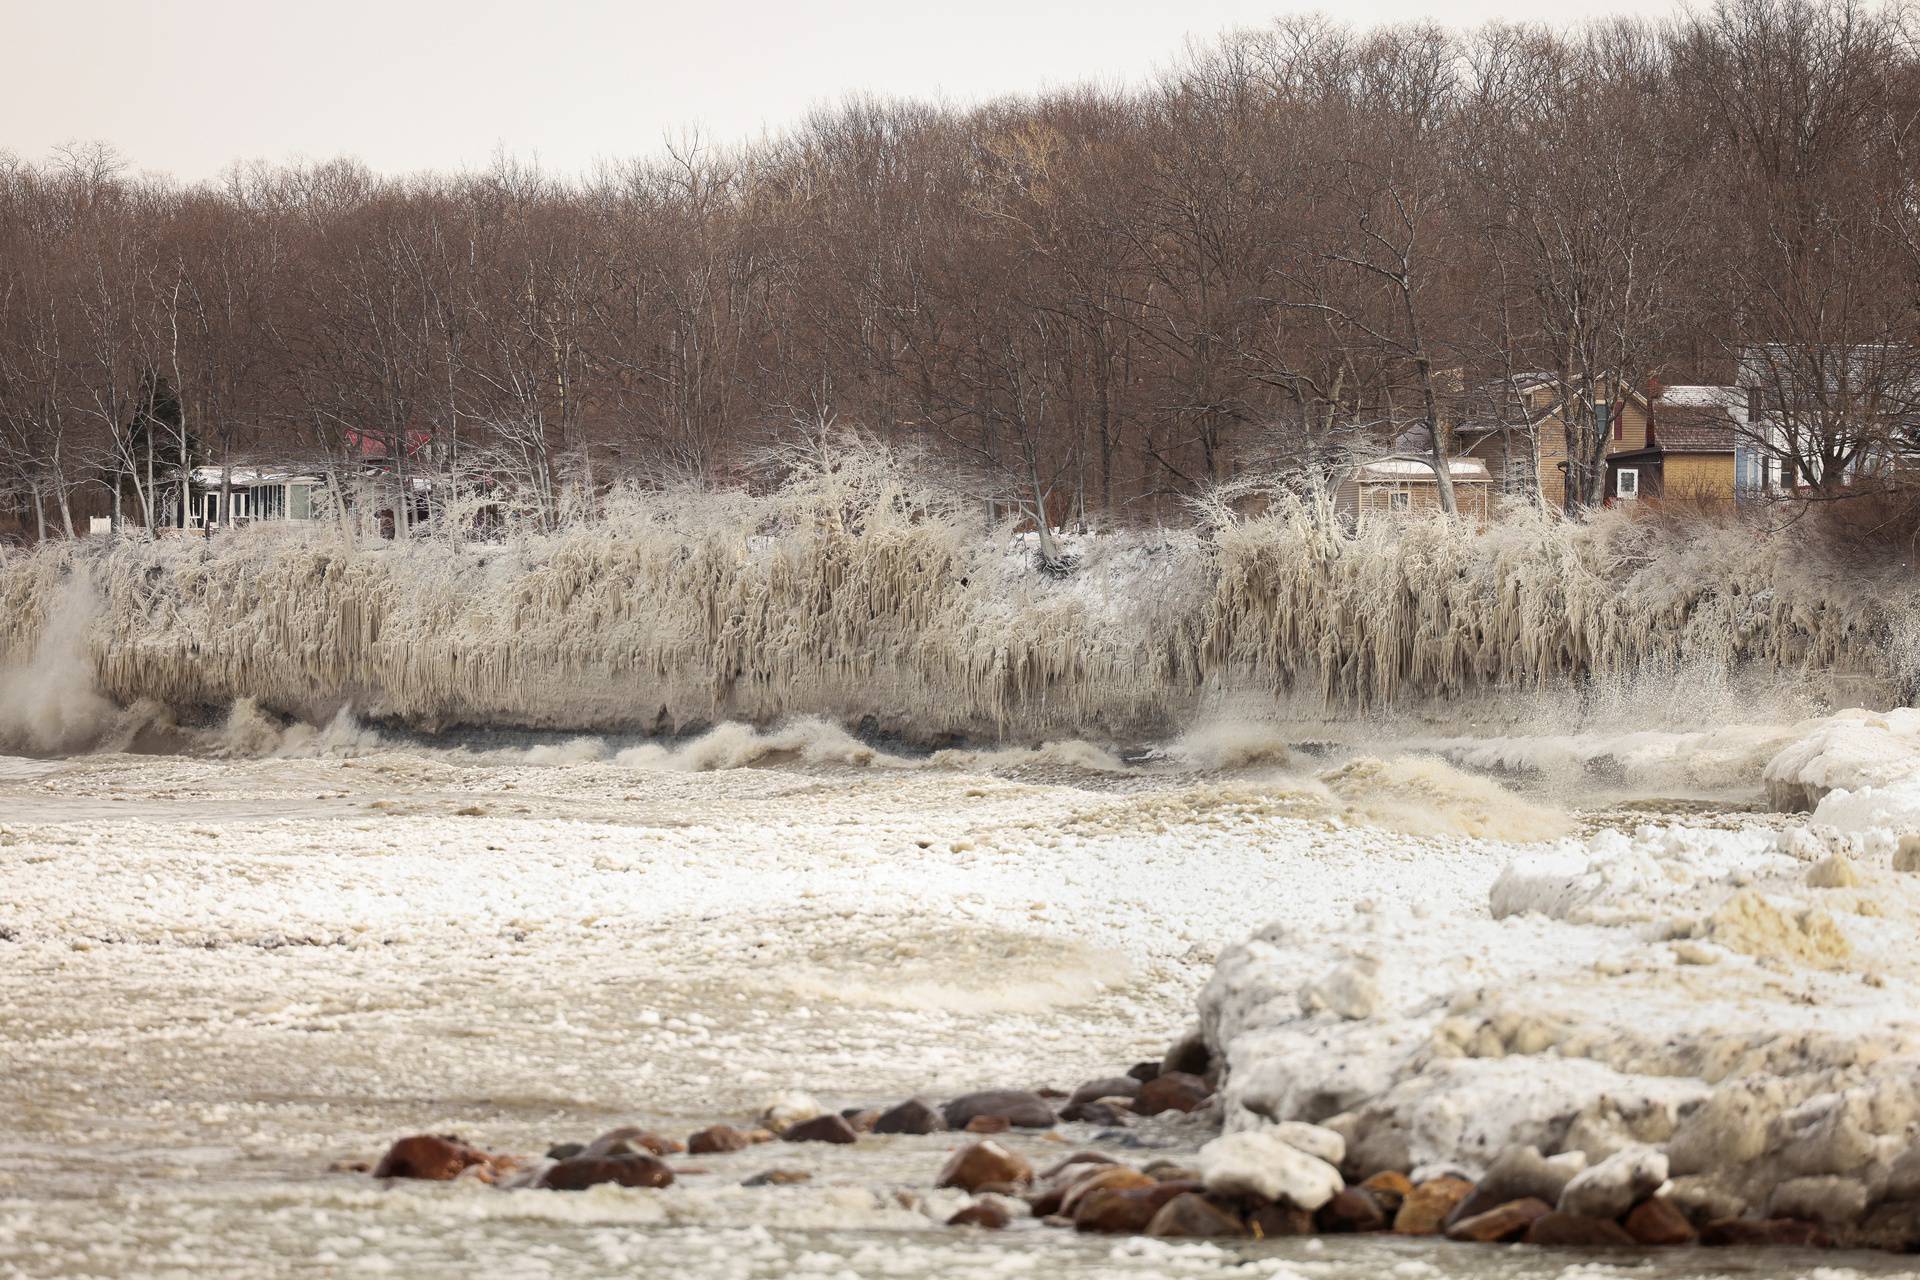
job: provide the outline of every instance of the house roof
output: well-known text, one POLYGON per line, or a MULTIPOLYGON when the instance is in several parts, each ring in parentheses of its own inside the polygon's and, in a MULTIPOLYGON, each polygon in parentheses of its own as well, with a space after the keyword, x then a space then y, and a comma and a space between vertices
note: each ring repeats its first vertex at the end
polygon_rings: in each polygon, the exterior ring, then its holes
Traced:
POLYGON ((1744 402, 1736 403, 1737 388, 1705 387, 1667 388, 1655 405, 1651 423, 1651 445, 1666 452, 1695 453, 1729 453, 1734 452, 1737 428, 1745 422, 1744 402))
MULTIPOLYGON (((1395 454, 1357 465, 1354 478, 1361 483, 1402 482, 1432 482, 1435 478, 1435 470, 1430 459, 1406 454, 1395 454)), ((1491 481, 1485 462, 1479 459, 1454 457, 1448 460, 1451 479, 1457 483, 1482 483, 1491 481)))

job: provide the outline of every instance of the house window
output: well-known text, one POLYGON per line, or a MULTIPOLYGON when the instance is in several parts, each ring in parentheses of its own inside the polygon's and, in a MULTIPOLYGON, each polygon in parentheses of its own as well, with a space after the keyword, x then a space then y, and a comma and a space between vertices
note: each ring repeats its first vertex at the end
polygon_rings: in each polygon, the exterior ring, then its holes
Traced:
POLYGON ((1389 509, 1394 512, 1406 512, 1411 510, 1411 495, 1409 491, 1392 491, 1389 496, 1389 509))
POLYGON ((1616 497, 1623 500, 1637 500, 1639 489, 1639 472, 1637 468, 1621 468, 1617 471, 1616 490, 1616 497))
POLYGON ((219 522, 219 494, 216 490, 203 495, 203 525, 207 527, 216 526, 219 522))
POLYGON ((311 518, 312 510, 311 498, 312 486, 297 484, 289 486, 287 518, 295 520, 306 520, 311 518))
POLYGON ((1614 411, 1614 406, 1606 402, 1601 402, 1597 407, 1598 417, 1604 431, 1610 423, 1612 440, 1619 441, 1624 438, 1624 415, 1614 411))

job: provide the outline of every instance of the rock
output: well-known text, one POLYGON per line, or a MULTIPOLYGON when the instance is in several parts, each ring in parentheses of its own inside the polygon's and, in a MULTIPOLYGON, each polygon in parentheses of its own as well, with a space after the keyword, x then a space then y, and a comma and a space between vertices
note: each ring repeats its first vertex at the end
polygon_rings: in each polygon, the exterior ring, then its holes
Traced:
POLYGON ((1768 1217, 1775 1219, 1793 1219, 1819 1223, 1829 1227, 1851 1226, 1865 1216, 1870 1199, 1867 1187, 1857 1179, 1829 1175, 1793 1178, 1778 1183, 1773 1189, 1767 1204, 1768 1217))
POLYGON ((981 1135, 1007 1133, 1012 1126, 1007 1117, 995 1115, 979 1115, 969 1120, 963 1128, 964 1132, 981 1135))
POLYGON ((1745 1198, 1723 1185, 1717 1177, 1705 1175, 1688 1175, 1673 1179, 1665 1192, 1657 1198, 1670 1202, 1696 1229, 1710 1222, 1744 1216, 1749 1206, 1745 1198))
POLYGON ((1692 1243, 1697 1235, 1686 1215, 1666 1197, 1657 1196, 1642 1202, 1629 1212, 1621 1224, 1634 1240, 1643 1245, 1658 1247, 1680 1246, 1692 1243))
POLYGON ((1576 1175, 1568 1181, 1558 1202, 1560 1212, 1567 1215, 1612 1220, 1624 1214, 1640 1201, 1651 1196, 1665 1184, 1668 1173, 1668 1159, 1663 1153, 1647 1148, 1629 1148, 1576 1175))
POLYGON ((1097 1152, 1076 1152, 1047 1169, 1039 1176, 1044 1180, 1051 1181, 1076 1166, 1093 1166, 1114 1165, 1120 1163, 1111 1157, 1097 1152))
POLYGON ((735 1152, 754 1145, 745 1133, 726 1125, 715 1125, 689 1136, 686 1146, 689 1153, 699 1155, 735 1152))
POLYGON ((1884 1204, 1872 1210, 1859 1225, 1846 1233, 1842 1242, 1850 1247, 1874 1249, 1888 1252, 1909 1253, 1920 1252, 1920 1205, 1908 1202, 1884 1204))
POLYGON ((1455 1223, 1483 1214, 1511 1202, 1532 1199, 1545 1200, 1549 1207, 1557 1205, 1567 1185, 1579 1170, 1564 1164, 1550 1161, 1531 1145, 1517 1145, 1504 1149, 1476 1184, 1473 1192, 1456 1207, 1448 1222, 1455 1223))
POLYGON ((674 1173, 665 1163, 650 1155, 620 1154, 605 1157, 582 1155, 557 1162, 543 1174, 539 1185, 552 1190, 581 1190, 604 1183, 641 1188, 659 1188, 672 1185, 674 1173))
POLYGON ((1909 873, 1920 873, 1920 834, 1908 834, 1900 837, 1892 859, 1892 867, 1896 872, 1909 873))
POLYGON ((1531 1223, 1524 1237, 1525 1244, 1555 1247, 1633 1247, 1637 1241, 1615 1221, 1555 1211, 1542 1215, 1531 1223))
POLYGON ((1060 1212, 1077 1219, 1078 1208, 1085 1198, 1097 1192, 1110 1190, 1115 1191, 1144 1189, 1158 1185, 1156 1180, 1137 1170, 1122 1164, 1098 1169, 1083 1177, 1075 1179, 1071 1187, 1067 1189, 1061 1201, 1060 1212))
POLYGON ((1365 1179, 1360 1185, 1372 1195, 1390 1217, 1396 1214, 1405 1197, 1414 1187, 1404 1172, 1390 1170, 1377 1173, 1365 1179))
POLYGON ((1339 1133, 1321 1126, 1295 1121, 1289 1121, 1265 1127, 1268 1131, 1295 1148, 1337 1167, 1344 1161, 1346 1153, 1345 1140, 1339 1133))
POLYGON ((1201 1182, 1200 1173, 1187 1165, 1174 1161, 1162 1160, 1150 1163, 1144 1167, 1143 1171, 1160 1182, 1186 1181, 1201 1182))
POLYGON ((787 1142, 818 1142, 845 1145, 857 1142, 857 1133, 844 1117, 834 1114, 827 1114, 790 1125, 781 1136, 787 1142))
POLYGON ((1203 1195, 1186 1193, 1169 1200, 1153 1217, 1147 1226, 1146 1235, 1162 1238, 1212 1238, 1245 1236, 1249 1231, 1239 1218, 1203 1195))
POLYGON ((1205 1103, 1212 1094, 1212 1089, 1197 1075, 1174 1070, 1165 1072, 1143 1085, 1135 1099, 1134 1108, 1140 1115, 1151 1116, 1169 1111, 1192 1112, 1205 1103))
POLYGON ((679 1153, 685 1149, 679 1143, 648 1130, 628 1126, 615 1129, 599 1136, 586 1146, 578 1155, 595 1158, 623 1155, 644 1154, 657 1156, 679 1153))
POLYGON ((993 1200, 979 1200, 962 1209, 947 1219, 947 1226, 966 1227, 976 1227, 991 1230, 1004 1229, 1013 1219, 1008 1210, 993 1200))
POLYGON ((1164 1205, 1182 1195, 1199 1192, 1199 1184, 1151 1183, 1145 1187, 1103 1188, 1091 1192, 1079 1201, 1072 1216, 1076 1231, 1112 1234, 1142 1234, 1164 1205))
POLYGON ((841 1111, 841 1115, 856 1133, 872 1133, 881 1113, 878 1109, 852 1108, 841 1111))
POLYGON ((1769 1125, 1785 1106, 1784 1094, 1778 1082, 1738 1080, 1719 1085, 1708 1097, 1681 1118, 1666 1146, 1671 1176, 1706 1174, 1758 1160, 1767 1150, 1769 1125))
POLYGON ((1123 1127, 1131 1121, 1132 1112, 1120 1110, 1108 1102, 1089 1102, 1071 1103, 1058 1114, 1061 1121, 1086 1123, 1109 1127, 1119 1126, 1123 1127))
POLYGON ((1699 1242, 1708 1247, 1824 1247, 1828 1242, 1827 1236, 1816 1224, 1788 1219, 1740 1219, 1722 1219, 1709 1224, 1700 1231, 1699 1242))
POLYGON ((564 1142, 552 1146, 546 1153, 546 1158, 557 1161, 573 1157, 582 1154, 585 1149, 584 1144, 576 1142, 564 1142))
POLYGON ((1439 1234, 1447 1217, 1473 1190, 1474 1184, 1462 1178, 1439 1177, 1421 1183, 1406 1194, 1393 1221, 1392 1231, 1400 1235, 1423 1236, 1439 1234))
POLYGON ((984 1141, 962 1148, 952 1156, 942 1170, 936 1182, 937 1187, 957 1187, 970 1193, 987 1183, 1025 1184, 1033 1180, 1032 1166, 1022 1157, 991 1141, 984 1141))
POLYGON ((1003 1118, 1013 1127, 1036 1128, 1051 1128, 1056 1122, 1055 1113, 1037 1094, 1025 1091, 997 1090, 967 1094, 947 1102, 942 1109, 944 1121, 949 1129, 965 1129, 974 1119, 985 1116, 1003 1118))
POLYGON ((875 1120, 872 1132, 883 1135, 902 1134, 921 1135, 943 1131, 948 1127, 939 1112, 918 1098, 908 1100, 881 1113, 875 1120))
POLYGON ((752 1176, 741 1183, 742 1187, 756 1187, 794 1185, 810 1181, 812 1175, 808 1172, 797 1170, 773 1169, 752 1176))
POLYGON ((468 1167, 489 1164, 490 1156, 453 1135, 421 1135, 402 1138, 391 1146, 374 1168, 372 1177, 381 1178, 405 1178, 429 1180, 452 1180, 468 1167))
POLYGON ((1289 1204, 1263 1204, 1247 1215, 1247 1225, 1255 1238, 1280 1238, 1313 1235, 1315 1231, 1315 1221, 1312 1213, 1289 1204))
POLYGON ((1389 1218, 1377 1200, 1368 1192, 1360 1188, 1345 1188, 1337 1193, 1316 1212, 1315 1223, 1319 1230, 1329 1233, 1358 1233, 1384 1230, 1389 1222, 1389 1218))
POLYGON ((1861 882, 1857 870, 1845 854, 1836 851, 1814 865, 1807 873, 1805 881, 1809 887, 1821 889, 1857 888, 1861 882))
POLYGON ((789 1092, 778 1096, 770 1102, 759 1118, 759 1124, 777 1135, 782 1134, 792 1125, 813 1119, 821 1115, 823 1110, 819 1103, 808 1094, 797 1092, 789 1092))
POLYGON ((1112 1097, 1132 1098, 1137 1096, 1143 1083, 1129 1076, 1101 1078, 1083 1084, 1068 1096, 1068 1105, 1093 1102, 1112 1097))
POLYGON ((1202 1146, 1196 1161, 1208 1192, 1222 1196, 1253 1195, 1274 1201, 1283 1201, 1309 1211, 1318 1210, 1345 1186, 1334 1166, 1293 1146, 1271 1128, 1224 1135, 1202 1146))
POLYGON ((1159 1074, 1178 1073, 1203 1077, 1211 1067, 1211 1053, 1200 1030, 1196 1028, 1189 1031, 1170 1048, 1160 1064, 1159 1074))
POLYGON ((1497 1243, 1515 1240, 1525 1235, 1536 1220, 1552 1212, 1552 1204, 1539 1198, 1530 1197, 1512 1201, 1487 1211, 1458 1219, 1446 1231, 1447 1237, 1455 1241, 1479 1243, 1497 1243))
POLYGON ((1127 1074, 1132 1078, 1143 1083, 1152 1080, 1160 1074, 1160 1064, 1156 1062, 1141 1062, 1135 1064, 1129 1069, 1127 1074))

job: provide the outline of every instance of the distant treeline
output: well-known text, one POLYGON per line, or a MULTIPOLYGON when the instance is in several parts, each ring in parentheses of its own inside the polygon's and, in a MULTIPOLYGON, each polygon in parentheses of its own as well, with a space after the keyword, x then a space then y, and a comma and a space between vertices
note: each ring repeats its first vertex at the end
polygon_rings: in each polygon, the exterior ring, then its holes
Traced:
POLYGON ((28 534, 57 535, 108 502, 151 522, 161 477, 185 455, 203 466, 264 458, 497 478, 554 519, 611 479, 733 479, 785 431, 830 420, 931 449, 1003 508, 1112 524, 1157 519, 1206 486, 1251 471, 1325 473, 1358 445, 1445 437, 1458 421, 1517 412, 1503 393, 1523 371, 1559 378, 1574 506, 1599 500, 1607 404, 1624 384, 1732 381, 1738 352, 1766 343, 1813 373, 1860 350, 1907 350, 1920 297, 1920 57, 1900 9, 1800 0, 1726 0, 1666 23, 1613 20, 1576 28, 1400 26, 1363 31, 1308 17, 1223 37, 1136 90, 1077 88, 966 109, 865 99, 818 112, 778 139, 742 148, 699 144, 565 178, 505 158, 483 172, 382 177, 346 160, 294 167, 247 165, 200 186, 136 174, 106 146, 75 147, 42 161, 0 157, 0 507, 28 534))

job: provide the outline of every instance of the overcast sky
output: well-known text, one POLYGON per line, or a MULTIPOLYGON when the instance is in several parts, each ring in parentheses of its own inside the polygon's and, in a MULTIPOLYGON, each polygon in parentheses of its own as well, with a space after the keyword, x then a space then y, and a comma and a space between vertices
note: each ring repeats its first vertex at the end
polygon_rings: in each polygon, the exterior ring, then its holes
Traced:
MULTIPOLYGON (((205 179, 237 159, 320 159, 350 154, 383 171, 479 166, 498 148, 575 173, 601 158, 651 153, 690 127, 727 142, 782 130, 815 106, 857 91, 966 101, 1076 82, 1134 83, 1166 65, 1187 39, 1265 22, 1279 11, 1339 7, 1253 0, 971 0, 935 5, 903 0, 546 0, 0 0, 0 41, 10 54, 0 82, 0 147, 36 159, 61 142, 99 139, 115 144, 136 167, 205 179)), ((1668 0, 1378 0, 1348 16, 1366 22, 1429 16, 1467 26, 1495 17, 1564 21, 1604 12, 1670 13, 1668 0)))

